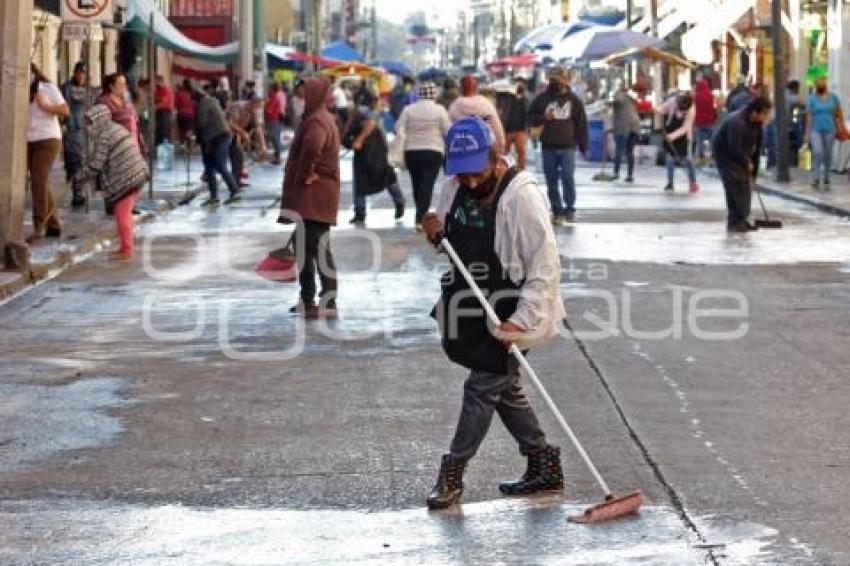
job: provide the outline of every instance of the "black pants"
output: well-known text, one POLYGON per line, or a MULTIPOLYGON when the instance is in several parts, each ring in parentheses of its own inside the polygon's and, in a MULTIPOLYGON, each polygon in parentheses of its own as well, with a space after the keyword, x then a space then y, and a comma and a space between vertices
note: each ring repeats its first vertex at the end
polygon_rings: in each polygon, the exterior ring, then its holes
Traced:
POLYGON ((443 162, 443 156, 440 152, 428 150, 405 151, 405 162, 410 174, 414 199, 416 207, 415 222, 419 223, 423 215, 428 212, 431 204, 434 186, 443 162))
POLYGON ((160 145, 163 141, 168 140, 170 143, 172 138, 173 116, 173 112, 171 110, 163 109, 156 110, 155 139, 155 145, 160 145))
POLYGON ((335 300, 337 289, 336 267, 330 244, 330 224, 308 220, 304 220, 304 231, 296 231, 296 235, 303 234, 304 241, 303 250, 300 242, 296 242, 296 249, 298 257, 299 279, 301 290, 301 299, 305 305, 313 304, 316 296, 316 276, 317 266, 321 287, 320 300, 335 300))
POLYGON ((238 186, 241 182, 242 176, 244 172, 244 152, 241 145, 236 136, 234 136, 229 150, 229 157, 231 165, 231 169, 236 180, 238 186))
POLYGON ((633 177, 635 162, 635 148, 638 137, 634 132, 615 136, 616 144, 616 149, 614 165, 614 176, 618 176, 623 158, 625 158, 627 166, 627 178, 631 179, 633 177))
POLYGON ((745 222, 746 222, 751 213, 752 186, 754 181, 751 180, 746 173, 731 172, 726 169, 719 163, 718 168, 724 188, 728 212, 727 228, 733 228, 745 222))
POLYGON ((508 374, 502 375, 473 370, 464 385, 464 393, 461 413, 450 449, 452 457, 461 460, 467 460, 474 456, 489 429, 494 411, 498 413, 506 428, 519 444, 520 452, 525 455, 544 448, 548 445, 537 418, 520 383, 520 375, 517 362, 512 359, 509 363, 508 374))

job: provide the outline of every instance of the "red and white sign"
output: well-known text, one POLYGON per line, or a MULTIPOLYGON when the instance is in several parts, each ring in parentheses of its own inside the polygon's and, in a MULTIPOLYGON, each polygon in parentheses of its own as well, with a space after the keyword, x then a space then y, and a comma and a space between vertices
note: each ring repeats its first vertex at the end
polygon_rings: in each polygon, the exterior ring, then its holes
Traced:
POLYGON ((112 21, 114 13, 114 0, 61 0, 60 9, 61 17, 64 22, 77 22, 92 23, 112 21))

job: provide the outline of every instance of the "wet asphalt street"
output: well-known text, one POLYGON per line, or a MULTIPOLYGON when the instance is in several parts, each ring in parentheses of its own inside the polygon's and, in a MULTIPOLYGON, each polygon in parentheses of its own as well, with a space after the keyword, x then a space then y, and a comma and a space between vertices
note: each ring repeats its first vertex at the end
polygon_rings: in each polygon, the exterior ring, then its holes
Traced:
POLYGON ((396 224, 387 194, 373 198, 366 229, 349 229, 351 190, 347 184, 333 244, 341 273, 339 321, 304 323, 286 312, 297 296, 297 285, 271 283, 253 275, 253 267, 266 252, 283 244, 287 230, 275 223, 280 171, 258 167, 243 203, 211 212, 196 201, 139 230, 139 260, 129 264, 110 263, 99 253, 0 307, 0 564, 263 564, 300 563, 717 564, 850 564, 850 486, 850 380, 850 223, 772 198, 766 201, 786 221, 784 230, 727 236, 720 183, 705 177, 701 194, 663 194, 661 169, 640 169, 635 186, 592 182, 593 168, 580 168, 577 224, 556 229, 563 262, 562 291, 577 340, 569 334, 530 354, 532 363, 616 491, 643 490, 649 501, 641 516, 594 527, 571 525, 564 519, 599 499, 599 492, 536 393, 531 394, 551 442, 564 446, 567 481, 565 498, 501 499, 496 484, 523 472, 525 462, 498 421, 468 470, 462 508, 429 514, 423 505, 457 418, 464 372, 444 359, 430 312, 445 263, 412 229, 412 212, 396 224))

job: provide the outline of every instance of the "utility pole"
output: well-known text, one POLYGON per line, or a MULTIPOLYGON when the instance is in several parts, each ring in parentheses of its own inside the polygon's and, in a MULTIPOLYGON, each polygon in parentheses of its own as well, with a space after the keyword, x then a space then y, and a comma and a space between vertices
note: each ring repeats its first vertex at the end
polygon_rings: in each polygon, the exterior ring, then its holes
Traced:
POLYGON ((790 182, 790 176, 788 158, 788 110, 786 102, 785 81, 785 66, 783 46, 783 38, 781 18, 782 14, 782 0, 772 0, 772 6, 771 37, 773 46, 774 66, 774 88, 776 143, 777 160, 776 169, 776 181, 781 182, 790 182))
MULTIPOLYGON (((309 38, 310 53, 316 57, 320 56, 322 45, 322 0, 308 0, 310 11, 309 23, 310 29, 309 38)), ((316 64, 316 70, 318 70, 318 64, 316 64)))
POLYGON ((372 61, 377 60, 378 45, 377 24, 376 9, 375 4, 375 0, 372 0, 370 14, 370 29, 372 48, 371 55, 372 61))
MULTIPOLYGON (((653 102, 655 109, 660 105, 663 98, 662 87, 662 78, 661 76, 662 68, 660 63, 657 62, 653 64, 653 102)), ((650 4, 651 32, 654 37, 658 37, 658 0, 649 0, 650 4)))
POLYGON ((254 33, 253 0, 240 0, 239 34, 240 40, 240 78, 243 86, 246 81, 253 80, 254 62, 253 52, 254 46, 254 33))
POLYGON ((26 146, 24 142, 27 124, 27 116, 32 19, 32 1, 0 1, 0 130, 3 134, 0 138, 0 161, 5 169, 0 177, 0 247, 4 255, 4 267, 24 269, 28 263, 26 246, 23 242, 23 214, 26 177, 26 146))
MULTIPOLYGON (((631 32, 632 26, 632 22, 633 0, 626 0, 626 12, 625 16, 626 22, 626 29, 631 32)), ((628 61, 625 63, 626 73, 626 78, 627 88, 630 88, 633 83, 632 70, 632 63, 628 61)))
POLYGON ((253 42, 255 67, 264 80, 259 82, 258 86, 260 96, 265 95, 265 86, 264 81, 268 74, 268 70, 267 59, 265 51, 266 40, 265 15, 265 4, 264 0, 253 0, 254 4, 253 23, 254 40, 253 42))

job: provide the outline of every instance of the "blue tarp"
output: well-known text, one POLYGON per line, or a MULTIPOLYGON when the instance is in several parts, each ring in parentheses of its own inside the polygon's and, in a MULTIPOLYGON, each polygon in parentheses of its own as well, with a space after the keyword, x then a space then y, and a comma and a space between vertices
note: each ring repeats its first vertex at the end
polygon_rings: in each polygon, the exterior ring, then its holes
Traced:
POLYGON ((345 41, 338 41, 327 45, 321 52, 322 57, 339 61, 349 62, 351 61, 363 63, 365 60, 362 54, 361 54, 345 41))
POLYGON ((400 61, 383 61, 375 64, 388 72, 388 73, 400 76, 413 76, 414 74, 413 70, 406 64, 400 61))

